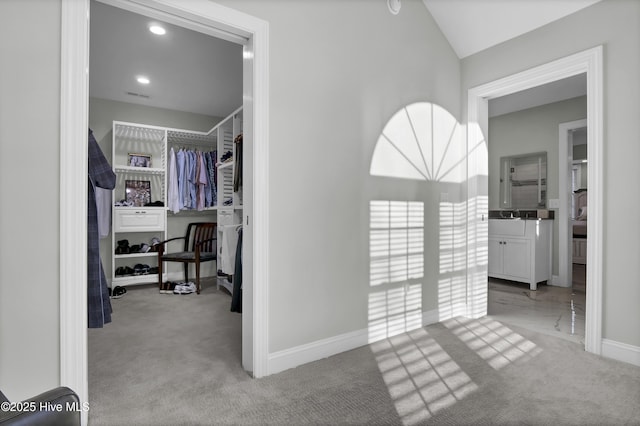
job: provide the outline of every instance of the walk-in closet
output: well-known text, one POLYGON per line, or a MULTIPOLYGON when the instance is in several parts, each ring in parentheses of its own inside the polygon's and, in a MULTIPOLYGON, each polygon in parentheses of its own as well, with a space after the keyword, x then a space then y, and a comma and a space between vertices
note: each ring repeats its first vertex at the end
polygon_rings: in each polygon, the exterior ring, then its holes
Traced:
POLYGON ((151 394, 169 383, 211 380, 217 369, 234 369, 239 377, 247 376, 242 367, 242 237, 244 198, 243 172, 251 163, 243 154, 243 45, 176 25, 127 7, 128 2, 93 0, 91 4, 89 88, 89 127, 115 177, 115 188, 100 191, 96 205, 99 212, 101 273, 108 290, 111 320, 89 330, 89 390, 91 400, 105 407, 118 402, 116 388, 143 382, 151 394), (214 224, 214 231, 187 247, 184 242, 187 230, 199 228, 195 224, 214 224), (182 261, 162 261, 169 255, 184 256, 189 251, 194 261, 187 264, 186 275, 182 261))

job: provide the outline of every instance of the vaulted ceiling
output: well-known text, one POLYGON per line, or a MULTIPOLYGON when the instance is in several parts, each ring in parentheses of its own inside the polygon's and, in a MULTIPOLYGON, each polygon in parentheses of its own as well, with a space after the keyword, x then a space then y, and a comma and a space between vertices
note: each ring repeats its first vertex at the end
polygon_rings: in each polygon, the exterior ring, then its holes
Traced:
POLYGON ((538 28, 600 1, 601 0, 422 0, 437 23, 459 58, 463 58, 538 28))
MULTIPOLYGON (((221 117, 227 115, 242 104, 242 46, 181 27, 163 23, 167 34, 159 36, 149 32, 149 26, 156 20, 93 0, 91 4, 90 95, 94 97, 221 117), (142 75, 149 79, 149 84, 140 84, 135 79, 142 75)), ((600 0, 422 0, 458 56, 462 58, 532 30, 595 3, 600 0)), ((496 108, 501 113, 516 106, 521 109, 527 107, 521 99, 496 108)), ((579 92, 572 92, 564 97, 580 96, 579 92)), ((546 103, 538 95, 536 103, 546 103)), ((573 89, 581 86, 573 80, 573 89)), ((497 99, 494 104, 505 101, 497 99)))

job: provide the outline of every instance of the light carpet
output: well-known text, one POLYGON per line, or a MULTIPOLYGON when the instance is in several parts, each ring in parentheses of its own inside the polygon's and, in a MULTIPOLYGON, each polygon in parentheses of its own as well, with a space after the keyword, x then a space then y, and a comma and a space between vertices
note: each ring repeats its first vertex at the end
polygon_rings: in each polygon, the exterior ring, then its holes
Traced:
POLYGON ((211 425, 219 424, 322 425, 356 424, 361 425, 435 424, 440 425, 640 425, 640 368, 588 354, 578 344, 501 323, 488 318, 477 320, 455 318, 261 379, 251 379, 241 368, 241 315, 229 311, 231 297, 223 290, 217 291, 213 280, 205 280, 201 295, 163 295, 153 286, 130 287, 124 297, 113 301, 113 322, 102 329, 89 329, 89 419, 91 425, 211 425))

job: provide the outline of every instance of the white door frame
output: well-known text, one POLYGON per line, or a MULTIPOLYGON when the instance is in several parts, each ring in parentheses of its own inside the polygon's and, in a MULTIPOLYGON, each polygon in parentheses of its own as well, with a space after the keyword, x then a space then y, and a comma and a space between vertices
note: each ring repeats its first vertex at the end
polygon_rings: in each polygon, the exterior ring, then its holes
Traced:
MULTIPOLYGON (((75 390, 83 402, 88 401, 87 326, 87 218, 86 214, 87 192, 87 161, 89 30, 90 0, 62 0, 61 23, 60 217, 60 383, 75 390)), ((243 84, 243 104, 246 140, 252 141, 253 161, 252 165, 253 204, 244 215, 244 221, 250 218, 253 235, 253 271, 245 277, 243 295, 252 307, 252 315, 244 315, 252 324, 243 324, 243 330, 253 330, 249 343, 243 340, 243 352, 246 348, 250 353, 243 357, 245 368, 251 369, 255 378, 268 375, 268 293, 269 281, 268 240, 269 162, 268 151, 269 129, 268 85, 269 29, 267 22, 209 1, 159 0, 106 0, 105 2, 150 16, 154 16, 175 24, 244 45, 243 50, 245 75, 249 72, 251 85, 243 84)), ((87 423, 87 414, 83 412, 83 423, 87 423)))
POLYGON ((559 124, 559 198, 560 206, 558 216, 555 220, 560 220, 558 229, 559 235, 559 268, 558 285, 565 287, 571 287, 572 283, 572 228, 570 225, 570 217, 571 201, 569 187, 570 187, 572 160, 573 156, 572 151, 573 146, 569 137, 569 131, 577 129, 587 127, 587 120, 583 119, 559 124))
MULTIPOLYGON (((487 164, 474 164, 474 158, 487 158, 477 155, 475 151, 478 141, 484 140, 482 134, 487 135, 488 123, 488 100, 534 87, 583 73, 587 74, 587 126, 589 169, 588 179, 590 214, 588 225, 589 243, 587 249, 587 272, 585 350, 596 354, 601 355, 602 339, 603 231, 604 174, 603 169, 603 46, 598 46, 468 90, 468 155, 470 176, 475 176, 472 172, 476 170, 486 174, 487 164)), ((468 273, 468 310, 470 315, 476 317, 486 315, 487 275, 480 274, 482 268, 473 264, 468 273)), ((487 238, 487 225, 482 223, 488 212, 483 211, 481 215, 470 213, 468 235, 474 236, 474 250, 486 250, 487 238)), ((468 192, 468 200, 474 200, 487 195, 486 180, 469 179, 468 192)))

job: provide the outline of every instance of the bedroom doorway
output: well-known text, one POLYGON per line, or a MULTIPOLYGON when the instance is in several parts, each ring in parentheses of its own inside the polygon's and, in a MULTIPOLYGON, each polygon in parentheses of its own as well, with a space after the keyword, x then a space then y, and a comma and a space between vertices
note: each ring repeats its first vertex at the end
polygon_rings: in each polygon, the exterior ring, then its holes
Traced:
MULTIPOLYGON (((589 230, 590 243, 588 247, 586 277, 589 284, 586 291, 585 326, 585 350, 600 355, 602 350, 602 280, 603 254, 602 249, 603 229, 602 207, 603 189, 603 47, 599 46, 472 88, 468 89, 468 145, 469 169, 468 199, 479 207, 470 211, 467 233, 468 241, 474 241, 473 252, 469 252, 469 260, 481 259, 476 252, 488 253, 488 229, 485 210, 488 198, 488 185, 487 142, 484 136, 488 134, 488 100, 584 73, 587 77, 587 118, 589 138, 588 148, 590 165, 589 176, 590 203, 593 209, 590 213, 589 230), (483 143, 483 149, 476 149, 483 143)), ((479 262, 469 264, 467 277, 468 289, 467 304, 468 316, 476 318, 487 315, 487 264, 479 262)))
POLYGON ((574 222, 580 214, 579 208, 586 207, 587 198, 586 194, 588 186, 588 164, 587 159, 588 141, 587 137, 588 131, 586 119, 562 123, 559 126, 559 187, 565 189, 559 193, 560 204, 559 215, 561 219, 559 226, 559 284, 564 286, 573 287, 574 282, 585 291, 586 277, 586 262, 587 258, 586 247, 586 234, 586 221, 574 222), (577 234, 577 239, 574 239, 574 226, 577 234))

